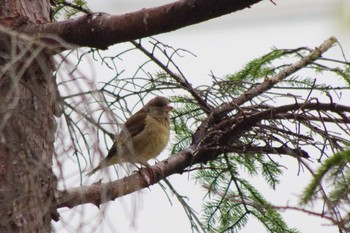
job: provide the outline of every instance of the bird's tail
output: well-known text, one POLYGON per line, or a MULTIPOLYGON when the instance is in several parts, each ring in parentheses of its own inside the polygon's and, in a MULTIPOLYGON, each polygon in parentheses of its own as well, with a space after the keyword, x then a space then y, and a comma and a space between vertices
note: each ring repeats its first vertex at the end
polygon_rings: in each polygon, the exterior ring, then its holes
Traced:
POLYGON ((101 169, 101 165, 98 166, 86 174, 86 176, 90 176, 94 174, 96 172, 101 169))

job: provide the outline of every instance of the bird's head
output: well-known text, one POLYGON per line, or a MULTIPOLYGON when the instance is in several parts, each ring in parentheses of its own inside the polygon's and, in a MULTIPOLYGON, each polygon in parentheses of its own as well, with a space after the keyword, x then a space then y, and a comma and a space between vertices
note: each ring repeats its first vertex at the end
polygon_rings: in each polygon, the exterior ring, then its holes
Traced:
POLYGON ((164 97, 158 96, 149 101, 144 107, 145 110, 155 117, 167 117, 168 119, 170 111, 174 108, 173 107, 169 105, 169 103, 168 99, 164 97))

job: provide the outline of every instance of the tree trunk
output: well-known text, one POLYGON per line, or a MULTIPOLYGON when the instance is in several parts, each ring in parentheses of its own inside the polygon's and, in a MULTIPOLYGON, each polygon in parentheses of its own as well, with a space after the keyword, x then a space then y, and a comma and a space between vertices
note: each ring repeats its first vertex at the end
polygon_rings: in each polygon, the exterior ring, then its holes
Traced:
MULTIPOLYGON (((52 232, 50 224, 55 209, 50 207, 54 198, 52 194, 56 187, 56 180, 51 168, 55 128, 54 110, 55 96, 55 85, 52 73, 53 73, 52 59, 36 44, 19 38, 8 30, 0 29, 0 163, 0 232, 52 232)), ((17 0, 0 0, 0 24, 7 28, 19 31, 23 26, 41 23, 50 21, 50 5, 49 0, 33 0, 29 1, 17 0)))

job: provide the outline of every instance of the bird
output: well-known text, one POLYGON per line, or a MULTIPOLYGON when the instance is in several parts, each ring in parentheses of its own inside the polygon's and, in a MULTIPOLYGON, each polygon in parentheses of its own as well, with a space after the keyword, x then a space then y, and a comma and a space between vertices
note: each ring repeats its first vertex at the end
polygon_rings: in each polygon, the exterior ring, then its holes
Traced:
POLYGON ((128 119, 123 126, 120 134, 116 136, 116 140, 110 149, 106 157, 102 160, 98 166, 87 173, 87 176, 91 176, 96 172, 101 169, 108 166, 127 162, 133 164, 138 163, 147 167, 149 167, 147 161, 158 156, 165 148, 170 138, 170 113, 173 109, 166 97, 158 96, 152 99, 137 112, 128 119))

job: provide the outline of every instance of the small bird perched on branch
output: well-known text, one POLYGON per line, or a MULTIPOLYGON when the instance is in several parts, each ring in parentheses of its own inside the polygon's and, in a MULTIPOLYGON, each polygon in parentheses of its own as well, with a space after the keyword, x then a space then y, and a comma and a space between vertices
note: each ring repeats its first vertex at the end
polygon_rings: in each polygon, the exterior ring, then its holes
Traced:
POLYGON ((117 137, 115 142, 110 149, 105 159, 95 168, 86 175, 90 176, 100 169, 111 165, 125 162, 134 163, 138 163, 147 166, 147 161, 159 155, 164 149, 169 141, 170 129, 170 125, 169 114, 173 107, 169 105, 168 99, 164 97, 156 97, 151 100, 141 109, 129 118, 124 124, 121 132, 117 137))

